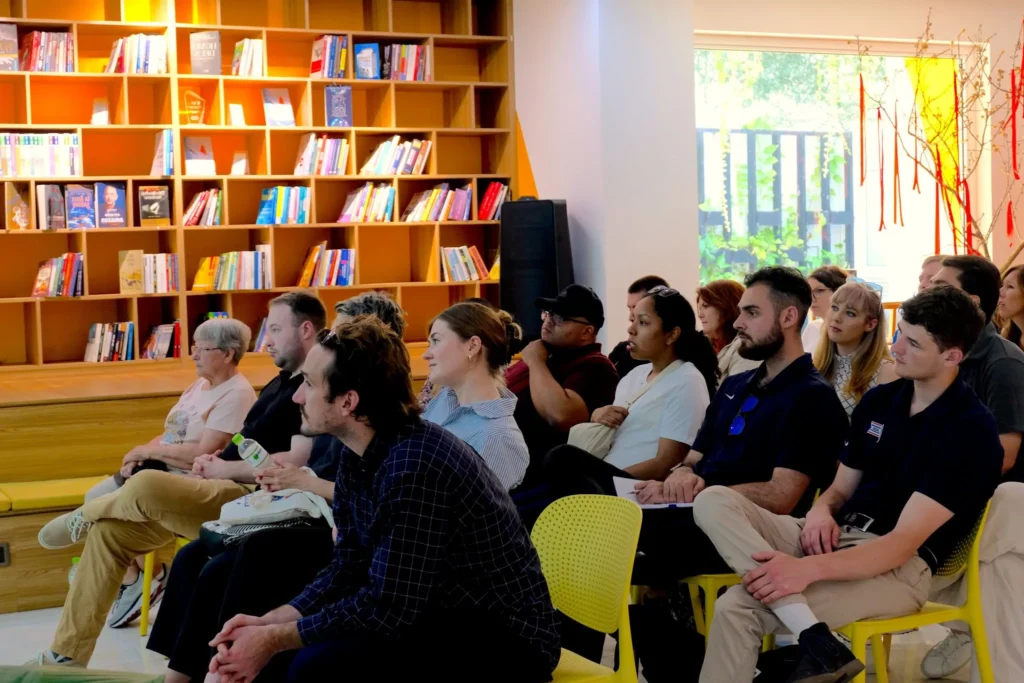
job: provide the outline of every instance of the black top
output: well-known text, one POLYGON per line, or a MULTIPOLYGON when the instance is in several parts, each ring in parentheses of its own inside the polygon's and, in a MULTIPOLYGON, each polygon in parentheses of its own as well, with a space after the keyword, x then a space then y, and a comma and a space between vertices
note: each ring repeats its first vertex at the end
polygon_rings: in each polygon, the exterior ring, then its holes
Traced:
POLYGON ((831 481, 848 430, 848 419, 834 389, 816 370, 809 354, 804 354, 784 369, 765 387, 758 386, 767 371, 765 366, 726 378, 712 400, 692 448, 704 455, 693 470, 709 485, 733 485, 771 480, 775 468, 792 469, 811 477, 811 483, 793 514, 799 514, 809 508, 816 489, 826 487, 831 481), (756 406, 744 411, 752 402, 751 396, 758 398, 756 406))
POLYGON ((340 456, 343 446, 340 440, 329 434, 313 437, 310 455, 307 464, 314 472, 318 478, 331 481, 336 479, 340 456))
MULTIPOLYGON (((1012 432, 1024 433, 1024 352, 1013 343, 999 335, 994 324, 990 323, 983 328, 977 341, 960 365, 960 376, 993 415, 1000 434, 1012 432)), ((1015 466, 1007 473, 1006 479, 1012 481, 1024 481, 1024 463, 1019 450, 1015 466)))
POLYGON ((836 517, 842 525, 849 513, 857 513, 873 520, 863 530, 880 535, 891 532, 912 494, 919 492, 953 512, 953 517, 933 534, 918 551, 934 573, 958 543, 969 534, 1000 479, 1002 451, 994 418, 959 377, 939 398, 918 414, 909 416, 914 387, 911 380, 899 380, 868 391, 852 415, 849 441, 841 459, 846 466, 864 472, 861 481, 853 495, 836 517))
POLYGON ((538 666, 553 671, 560 655, 554 609, 535 549, 513 503, 487 465, 469 446, 445 429, 417 418, 391 438, 375 437, 361 456, 342 445, 333 508, 338 534, 332 561, 292 603, 302 616, 297 625, 304 645, 325 642, 353 633, 398 638, 419 626, 433 612, 459 609, 471 612, 476 623, 502 631, 535 655, 538 666))
POLYGON ((620 379, 624 377, 635 368, 649 362, 635 359, 632 357, 628 349, 628 342, 624 341, 616 345, 610 353, 608 357, 615 367, 620 379))
MULTIPOLYGON (((301 384, 303 375, 297 374, 292 378, 290 371, 282 371, 265 386, 248 413, 240 432, 244 437, 254 439, 271 454, 290 450, 292 436, 298 434, 301 424, 301 416, 299 407, 292 399, 295 392, 301 384)), ((236 444, 230 443, 223 450, 220 457, 225 460, 240 460, 236 444)))

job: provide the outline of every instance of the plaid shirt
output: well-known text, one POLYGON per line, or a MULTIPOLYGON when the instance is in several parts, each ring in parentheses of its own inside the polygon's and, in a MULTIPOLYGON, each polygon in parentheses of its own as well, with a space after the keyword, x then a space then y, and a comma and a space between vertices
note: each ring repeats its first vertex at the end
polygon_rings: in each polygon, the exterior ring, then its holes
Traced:
POLYGON ((481 458, 454 435, 440 427, 417 419, 390 441, 375 437, 361 457, 344 446, 335 487, 334 514, 339 536, 332 561, 291 604, 304 616, 297 622, 300 635, 306 645, 366 631, 394 638, 412 627, 426 610, 477 609, 482 619, 503 628, 549 662, 553 671, 560 655, 554 610, 538 557, 513 503, 481 458))

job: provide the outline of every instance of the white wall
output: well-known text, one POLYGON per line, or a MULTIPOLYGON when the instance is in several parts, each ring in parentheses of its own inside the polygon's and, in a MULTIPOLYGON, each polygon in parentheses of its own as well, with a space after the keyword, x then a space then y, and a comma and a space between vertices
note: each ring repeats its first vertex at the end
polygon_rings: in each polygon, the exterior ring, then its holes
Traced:
POLYGON ((634 278, 651 273, 661 274, 690 296, 698 281, 698 247, 696 239, 696 150, 694 130, 691 0, 657 1, 657 12, 638 11, 637 0, 515 0, 514 11, 516 103, 540 196, 567 199, 577 281, 593 287, 606 304, 606 341, 615 342, 626 336, 625 289, 634 278))

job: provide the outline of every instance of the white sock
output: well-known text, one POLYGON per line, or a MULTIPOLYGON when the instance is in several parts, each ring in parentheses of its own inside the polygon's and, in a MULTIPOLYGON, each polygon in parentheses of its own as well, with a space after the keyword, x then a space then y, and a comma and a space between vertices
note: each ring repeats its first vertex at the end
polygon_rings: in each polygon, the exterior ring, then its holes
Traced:
POLYGON ((815 616, 806 603, 796 602, 777 607, 771 607, 772 610, 779 619, 794 636, 798 636, 804 630, 818 623, 819 619, 815 616))

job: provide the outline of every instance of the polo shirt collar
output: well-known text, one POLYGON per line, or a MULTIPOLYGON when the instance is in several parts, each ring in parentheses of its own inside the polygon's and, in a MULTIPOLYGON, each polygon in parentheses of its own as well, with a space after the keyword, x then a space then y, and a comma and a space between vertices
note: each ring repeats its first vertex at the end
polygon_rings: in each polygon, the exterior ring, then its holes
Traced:
POLYGON ((983 358, 990 350, 994 344, 998 343, 999 335, 995 325, 990 320, 983 328, 976 342, 971 349, 964 360, 967 361, 974 361, 983 358))
POLYGON ((807 376, 814 367, 810 353, 805 353, 793 361, 764 387, 758 388, 761 381, 767 373, 767 365, 764 361, 751 376, 747 382, 748 393, 756 390, 764 393, 782 391, 789 385, 799 379, 807 376))
POLYGON ((460 405, 455 391, 450 387, 446 386, 443 391, 450 413, 463 408, 471 410, 481 417, 488 419, 495 419, 513 416, 518 400, 515 394, 505 387, 499 387, 499 398, 470 404, 466 406, 460 405))
POLYGON ((904 385, 899 391, 896 405, 900 406, 901 416, 905 418, 930 420, 946 418, 955 414, 957 409, 968 389, 963 380, 958 376, 944 392, 924 410, 916 415, 910 417, 909 413, 914 391, 914 384, 912 380, 904 380, 904 385))

